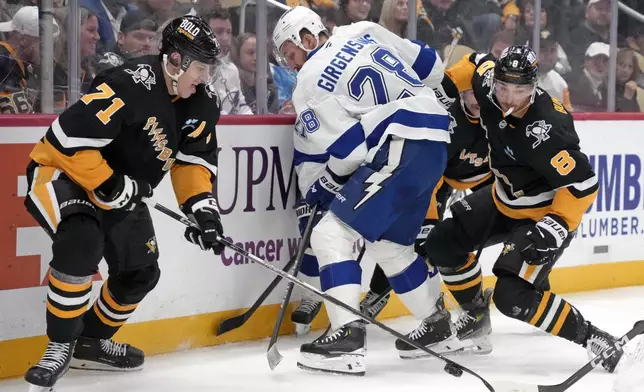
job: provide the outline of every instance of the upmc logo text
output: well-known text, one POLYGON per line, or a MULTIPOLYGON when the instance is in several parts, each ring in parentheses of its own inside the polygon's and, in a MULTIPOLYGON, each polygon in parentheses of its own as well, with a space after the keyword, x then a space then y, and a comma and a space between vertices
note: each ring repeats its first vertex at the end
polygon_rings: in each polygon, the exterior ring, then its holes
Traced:
POLYGON ((226 215, 242 207, 242 212, 253 212, 258 209, 268 211, 279 209, 293 209, 295 204, 294 196, 289 204, 289 197, 296 187, 295 182, 294 168, 292 159, 285 163, 280 155, 280 147, 274 146, 267 148, 259 146, 250 147, 234 147, 230 150, 219 150, 219 167, 218 181, 227 185, 217 187, 219 206, 222 214, 226 215), (262 192, 258 189, 266 187, 266 181, 269 186, 269 192, 262 192), (226 159, 227 155, 233 153, 233 160, 226 159))
POLYGON ((597 198, 588 211, 580 228, 581 238, 592 237, 644 235, 644 208, 642 166, 641 157, 635 154, 589 155, 589 161, 598 179, 599 188, 597 198))

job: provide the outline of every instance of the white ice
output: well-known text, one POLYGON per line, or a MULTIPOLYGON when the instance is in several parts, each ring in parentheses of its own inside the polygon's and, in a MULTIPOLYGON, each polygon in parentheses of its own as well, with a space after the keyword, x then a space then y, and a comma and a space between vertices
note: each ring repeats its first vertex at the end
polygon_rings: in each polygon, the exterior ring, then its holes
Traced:
MULTIPOLYGON (((233 391, 326 392, 370 392, 415 391, 466 392, 486 391, 485 387, 475 378, 466 374, 459 378, 454 378, 443 371, 443 363, 437 359, 399 360, 393 344, 395 338, 371 325, 368 332, 367 374, 363 377, 339 376, 304 371, 296 367, 299 345, 312 339, 322 331, 313 331, 307 338, 281 337, 278 342, 279 351, 285 356, 282 362, 272 373, 267 364, 265 353, 268 340, 226 345, 147 358, 145 369, 141 372, 120 374, 71 371, 57 384, 57 392, 157 392, 161 391, 184 392, 200 391, 209 392, 233 391)), ((475 371, 488 380, 500 381, 505 380, 546 384, 559 384, 587 362, 586 351, 575 344, 549 335, 524 324, 505 317, 493 308, 492 315, 494 352, 488 356, 451 358, 475 371)), ((620 336, 629 330, 637 320, 644 319, 644 286, 579 294, 565 295, 585 316, 599 327, 620 336)), ((611 392, 614 376, 598 368, 576 384, 570 391, 611 392)), ((28 388, 21 379, 0 382, 0 392, 26 392, 28 388)), ((409 317, 386 322, 399 331, 407 332, 415 327, 416 322, 409 317)))

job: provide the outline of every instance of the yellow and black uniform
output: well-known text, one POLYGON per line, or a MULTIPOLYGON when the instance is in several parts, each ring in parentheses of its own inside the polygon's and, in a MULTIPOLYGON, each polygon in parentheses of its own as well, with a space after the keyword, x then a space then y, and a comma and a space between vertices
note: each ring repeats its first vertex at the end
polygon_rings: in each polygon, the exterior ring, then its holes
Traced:
POLYGON ((80 334, 86 337, 108 339, 123 325, 136 306, 157 283, 159 276, 157 244, 149 210, 141 203, 132 211, 110 209, 96 197, 95 190, 115 177, 124 175, 156 187, 169 171, 178 202, 182 204, 192 197, 202 194, 210 194, 217 169, 217 145, 215 126, 219 118, 219 102, 216 94, 201 84, 188 100, 169 95, 160 61, 156 55, 138 58, 100 74, 94 80, 90 91, 57 118, 29 155, 32 160, 28 167, 29 194, 25 202, 28 210, 53 239, 53 254, 47 302, 48 334, 52 342, 71 342, 80 334), (89 300, 90 280, 103 256, 109 266, 109 277, 92 309, 84 312, 89 300))
POLYGON ((30 65, 24 63, 11 45, 7 42, 0 42, 0 74, 3 75, 0 79, 0 114, 16 114, 33 113, 33 106, 27 91, 27 82, 31 74, 31 69, 30 65))
MULTIPOLYGON (((489 143, 489 164, 495 179, 494 184, 481 189, 456 203, 451 207, 453 217, 442 222, 431 231, 426 242, 426 250, 432 264, 445 268, 466 269, 480 268, 471 256, 481 243, 488 245, 504 243, 504 249, 492 269, 498 278, 494 294, 494 300, 499 310, 506 315, 531 324, 545 331, 585 345, 590 326, 576 309, 560 297, 549 291, 547 278, 552 268, 572 239, 584 213, 595 199, 598 188, 597 180, 586 155, 581 152, 572 117, 559 101, 550 97, 545 91, 536 88, 533 102, 522 117, 504 116, 491 89, 495 82, 495 65, 500 63, 490 56, 471 54, 469 61, 474 72, 472 87, 481 108, 481 125, 486 132, 489 143), (544 257, 532 241, 536 233, 543 233, 554 241, 544 257)), ((536 74, 536 55, 524 47, 518 47, 517 52, 527 53, 536 74)), ((470 299, 462 295, 457 298, 462 305, 471 302, 479 293, 470 292, 470 299)))

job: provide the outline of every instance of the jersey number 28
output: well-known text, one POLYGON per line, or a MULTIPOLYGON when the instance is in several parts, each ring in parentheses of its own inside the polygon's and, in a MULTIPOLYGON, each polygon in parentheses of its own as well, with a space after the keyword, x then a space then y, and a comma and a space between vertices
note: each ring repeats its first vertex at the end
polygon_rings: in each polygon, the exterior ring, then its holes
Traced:
MULTIPOLYGON (((349 82, 349 93, 356 101, 360 101, 364 95, 367 82, 370 84, 375 104, 387 104, 390 100, 389 93, 385 81, 383 71, 394 74, 401 80, 411 87, 421 87, 425 85, 415 76, 409 73, 403 63, 395 57, 395 55, 385 48, 378 48, 371 53, 371 57, 374 63, 377 67, 373 65, 362 66, 354 74, 349 82)), ((413 95, 409 92, 405 89, 396 99, 400 99, 413 95)))

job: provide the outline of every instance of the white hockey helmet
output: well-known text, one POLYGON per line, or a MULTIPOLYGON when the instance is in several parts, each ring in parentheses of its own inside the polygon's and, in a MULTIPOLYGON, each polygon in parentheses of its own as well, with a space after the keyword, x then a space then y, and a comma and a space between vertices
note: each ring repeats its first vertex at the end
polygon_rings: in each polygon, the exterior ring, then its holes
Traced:
POLYGON ((286 64, 284 57, 281 52, 282 45, 287 41, 291 41, 300 48, 308 52, 311 51, 303 46, 300 36, 300 32, 305 29, 318 38, 321 32, 329 33, 324 25, 319 15, 309 8, 302 6, 298 6, 285 12, 278 21, 274 29, 273 34, 274 54, 276 58, 282 65, 286 64))

